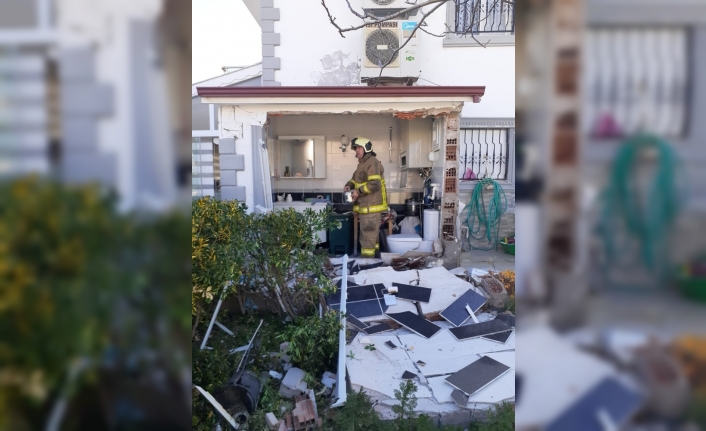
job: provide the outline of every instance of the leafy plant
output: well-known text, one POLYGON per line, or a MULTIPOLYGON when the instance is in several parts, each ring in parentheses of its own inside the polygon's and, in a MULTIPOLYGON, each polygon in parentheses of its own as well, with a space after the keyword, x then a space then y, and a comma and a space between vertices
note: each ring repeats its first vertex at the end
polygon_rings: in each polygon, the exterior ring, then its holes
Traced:
POLYGON ((515 428, 515 414, 513 405, 508 403, 503 403, 493 411, 488 411, 488 416, 485 422, 471 422, 469 430, 472 431, 513 431, 515 428))
POLYGON ((371 351, 375 351, 376 349, 376 348, 374 344, 370 344, 365 346, 365 349, 371 351))
POLYGON ((236 201, 221 201, 210 197, 206 197, 192 201, 192 313, 194 317, 192 337, 196 335, 196 329, 204 313, 206 305, 222 294, 224 298, 229 294, 237 290, 237 284, 242 283, 245 272, 245 262, 249 243, 243 234, 250 223, 245 205, 236 201), (230 287, 225 289, 227 282, 231 282, 230 287))
POLYGON ((336 222, 329 219, 329 210, 318 212, 308 209, 304 212, 298 212, 293 209, 250 216, 250 225, 247 231, 250 243, 258 245, 249 249, 250 271, 254 272, 254 281, 251 285, 250 291, 263 296, 269 300, 274 310, 293 318, 313 309, 323 298, 323 293, 332 291, 334 287, 329 278, 325 276, 323 269, 326 255, 314 253, 316 245, 316 231, 333 227, 336 222))
POLYGON ((374 431, 381 430, 383 425, 381 420, 373 408, 368 395, 361 389, 357 392, 352 392, 348 394, 346 404, 338 410, 331 423, 327 425, 326 429, 332 431, 374 431))
POLYGON ((404 382, 400 383, 399 390, 394 390, 395 398, 401 403, 398 405, 392 406, 392 410, 398 415, 396 422, 399 429, 412 429, 410 419, 414 418, 414 410, 417 405, 417 399, 415 394, 417 390, 416 384, 411 380, 405 380, 404 382))
POLYGON ((321 318, 317 315, 301 318, 296 318, 293 324, 289 325, 278 337, 281 341, 289 341, 288 353, 293 363, 308 372, 318 376, 333 367, 338 349, 338 336, 341 326, 339 315, 336 311, 330 311, 323 314, 321 318))

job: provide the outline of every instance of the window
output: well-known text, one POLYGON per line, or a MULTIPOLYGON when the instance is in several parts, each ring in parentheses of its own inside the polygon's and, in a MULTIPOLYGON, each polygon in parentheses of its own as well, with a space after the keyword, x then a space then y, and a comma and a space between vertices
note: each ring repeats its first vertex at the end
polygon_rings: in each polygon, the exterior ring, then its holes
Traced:
POLYGON ((688 106, 687 90, 689 83, 688 29, 683 27, 668 27, 622 26, 618 27, 594 27, 588 31, 586 42, 586 97, 584 133, 594 140, 619 139, 641 131, 656 133, 667 138, 681 138, 686 134, 688 106))
POLYGON ((501 128, 491 129, 463 129, 460 134, 459 151, 459 179, 463 181, 476 180, 484 178, 491 178, 495 180, 508 180, 509 144, 510 130, 501 128))
POLYGON ((447 35, 444 41, 444 46, 455 46, 506 45, 514 45, 515 15, 514 2, 503 0, 457 0, 447 3, 447 27, 452 30, 447 35))
POLYGON ((220 170, 218 160, 218 146, 214 144, 213 138, 192 137, 192 197, 195 198, 206 196, 211 196, 218 197, 218 184, 220 170))

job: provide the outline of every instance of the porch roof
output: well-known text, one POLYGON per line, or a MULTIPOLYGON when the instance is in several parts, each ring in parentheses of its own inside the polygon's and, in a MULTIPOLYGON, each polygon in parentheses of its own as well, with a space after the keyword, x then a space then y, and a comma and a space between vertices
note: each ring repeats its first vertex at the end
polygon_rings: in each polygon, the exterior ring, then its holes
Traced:
POLYGON ((331 103, 332 99, 345 99, 347 103, 368 102, 386 100, 405 101, 420 100, 471 101, 478 104, 485 91, 485 86, 390 86, 386 87, 354 86, 280 86, 276 87, 197 87, 197 94, 211 103, 227 103, 231 101, 238 103, 281 103, 285 101, 295 102, 306 100, 310 103, 319 98, 324 103, 331 103))

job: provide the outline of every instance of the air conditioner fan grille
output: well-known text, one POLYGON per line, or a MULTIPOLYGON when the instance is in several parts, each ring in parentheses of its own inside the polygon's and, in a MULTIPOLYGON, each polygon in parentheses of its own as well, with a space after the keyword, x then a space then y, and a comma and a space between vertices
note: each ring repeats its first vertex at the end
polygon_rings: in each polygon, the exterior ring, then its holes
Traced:
POLYGON ((388 5, 394 2, 396 0, 371 0, 378 5, 388 5))
POLYGON ((366 56, 369 61, 374 64, 381 67, 394 61, 398 55, 397 49, 399 48, 399 39, 396 33, 390 30, 384 29, 377 29, 369 34, 366 40, 366 56), (379 49, 379 47, 387 47, 384 49, 379 49))

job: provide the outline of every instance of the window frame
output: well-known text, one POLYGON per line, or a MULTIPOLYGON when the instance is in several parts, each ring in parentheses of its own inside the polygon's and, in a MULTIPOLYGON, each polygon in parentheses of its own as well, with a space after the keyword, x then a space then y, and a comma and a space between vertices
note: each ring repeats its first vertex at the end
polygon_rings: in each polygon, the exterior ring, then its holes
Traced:
POLYGON ((478 41, 474 40, 474 38, 468 35, 460 35, 455 32, 455 1, 449 1, 446 5, 446 23, 447 29, 451 30, 446 33, 443 42, 443 47, 482 47, 481 43, 490 46, 515 46, 515 34, 514 30, 511 34, 505 33, 478 33, 475 37, 478 41))
MULTIPOLYGON (((513 118, 461 118, 460 121, 459 131, 465 133, 465 129, 507 129, 508 137, 508 145, 507 180, 495 180, 503 190, 515 190, 515 119, 513 118)), ((460 180, 461 173, 459 169, 459 192, 468 192, 473 190, 479 181, 477 180, 460 180)), ((460 150, 460 137, 459 139, 459 152, 460 150)))

